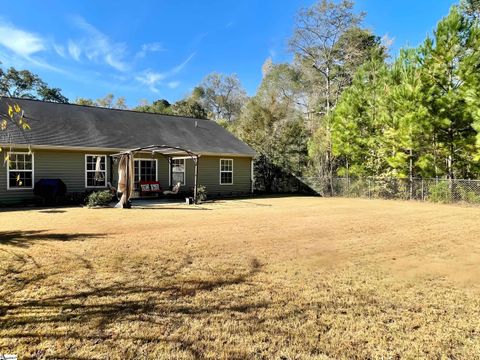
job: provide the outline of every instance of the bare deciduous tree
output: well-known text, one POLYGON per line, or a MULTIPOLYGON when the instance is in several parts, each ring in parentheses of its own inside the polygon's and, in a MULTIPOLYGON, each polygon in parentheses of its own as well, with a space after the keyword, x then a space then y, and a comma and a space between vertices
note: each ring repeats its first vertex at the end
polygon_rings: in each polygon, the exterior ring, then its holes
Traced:
POLYGON ((337 68, 342 59, 337 44, 348 30, 357 26, 363 20, 364 13, 356 14, 353 10, 353 2, 348 0, 343 0, 338 4, 332 1, 327 0, 323 0, 309 8, 301 10, 297 16, 296 27, 293 35, 289 43, 290 49, 300 57, 302 61, 305 61, 321 75, 323 91, 325 114, 329 114, 333 105, 333 83, 339 75, 337 68))
POLYGON ((194 97, 199 99, 215 121, 224 120, 230 122, 237 119, 247 98, 247 94, 243 88, 237 74, 227 75, 216 73, 212 73, 207 75, 200 85, 193 92, 194 97))

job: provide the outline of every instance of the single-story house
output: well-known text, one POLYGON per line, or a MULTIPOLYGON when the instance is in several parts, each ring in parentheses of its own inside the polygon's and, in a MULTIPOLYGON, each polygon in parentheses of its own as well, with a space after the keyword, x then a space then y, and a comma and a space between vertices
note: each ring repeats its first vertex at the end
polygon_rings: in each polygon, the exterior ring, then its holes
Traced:
MULTIPOLYGON (((24 116, 31 129, 24 131, 14 130, 10 125, 7 137, 0 131, 0 145, 4 152, 9 152, 9 162, 0 166, 0 205, 23 202, 34 199, 33 189, 36 181, 43 179, 60 179, 66 184, 68 193, 80 193, 106 188, 109 182, 115 187, 118 181, 117 160, 112 155, 133 149, 162 144, 164 150, 160 152, 148 151, 137 152, 134 156, 134 176, 137 190, 139 181, 159 181, 162 188, 167 189, 177 183, 181 183, 181 189, 187 192, 192 190, 195 182, 195 168, 193 159, 179 148, 197 155, 197 184, 205 186, 208 196, 219 197, 246 194, 253 190, 253 164, 254 150, 214 121, 180 116, 164 115, 70 104, 63 104, 25 99, 1 98, 0 103, 0 113, 7 114, 9 104, 18 104, 24 112, 24 116)), ((140 197, 140 190, 133 194, 140 197)))

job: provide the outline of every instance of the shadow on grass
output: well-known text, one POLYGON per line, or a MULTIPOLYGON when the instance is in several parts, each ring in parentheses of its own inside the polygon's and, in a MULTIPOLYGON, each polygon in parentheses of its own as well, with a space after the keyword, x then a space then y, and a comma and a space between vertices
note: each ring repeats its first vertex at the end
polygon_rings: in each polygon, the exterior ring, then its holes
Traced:
POLYGON ((151 210, 169 210, 190 211, 209 211, 213 209, 211 209, 203 207, 170 207, 162 205, 154 206, 138 206, 134 205, 133 204, 132 209, 151 210))
POLYGON ((30 230, 26 231, 0 231, 0 245, 8 245, 18 247, 26 248, 38 241, 59 241, 66 242, 64 241, 84 240, 88 238, 93 238, 104 237, 106 234, 84 233, 49 233, 45 230, 30 230))
MULTIPOLYGON (((94 285, 90 279, 82 279, 83 288, 76 291, 64 291, 60 288, 55 287, 51 296, 49 292, 42 292, 39 299, 27 300, 23 297, 14 301, 4 297, 0 304, 0 339, 11 340, 33 347, 41 341, 66 341, 78 339, 95 343, 121 340, 139 344, 166 342, 185 351, 195 358, 203 357, 206 345, 200 339, 184 338, 171 335, 136 333, 134 324, 143 324, 142 328, 162 327, 167 323, 187 322, 194 319, 214 319, 220 316, 227 318, 235 315, 255 317, 256 310, 267 308, 271 304, 264 300, 255 300, 255 286, 252 279, 263 267, 257 259, 252 259, 248 267, 241 272, 235 267, 231 271, 215 272, 207 274, 202 270, 199 279, 196 274, 189 277, 179 276, 193 261, 187 256, 172 269, 176 275, 160 270, 157 285, 143 285, 141 272, 128 281, 117 281, 104 286, 94 285), (110 332, 110 326, 131 323, 132 330, 117 334, 110 332), (249 296, 236 296, 236 286, 247 285, 249 296), (214 294, 219 291, 227 291, 222 299, 216 299, 214 294), (57 330, 68 326, 69 331, 57 330), (87 328, 91 331, 81 331, 87 328)), ((91 271, 87 259, 74 265, 91 271)), ((42 284, 31 282, 28 287, 40 288, 42 284)))

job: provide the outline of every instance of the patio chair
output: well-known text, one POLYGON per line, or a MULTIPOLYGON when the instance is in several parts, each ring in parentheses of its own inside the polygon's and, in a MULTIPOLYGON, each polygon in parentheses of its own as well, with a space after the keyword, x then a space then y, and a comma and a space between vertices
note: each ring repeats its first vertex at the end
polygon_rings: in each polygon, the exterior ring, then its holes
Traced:
POLYGON ((178 194, 178 193, 180 189, 181 183, 179 182, 174 185, 176 186, 173 186, 172 190, 167 190, 163 191, 163 194, 166 195, 174 195, 178 194))

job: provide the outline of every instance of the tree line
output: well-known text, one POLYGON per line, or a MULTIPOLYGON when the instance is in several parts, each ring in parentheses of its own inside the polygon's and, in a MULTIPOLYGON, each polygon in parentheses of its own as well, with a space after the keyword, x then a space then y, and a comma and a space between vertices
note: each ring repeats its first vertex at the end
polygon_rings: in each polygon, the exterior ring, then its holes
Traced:
MULTIPOLYGON (((248 97, 237 75, 210 74, 185 98, 172 103, 164 99, 139 104, 133 110, 156 113, 208 118, 217 121, 253 147, 258 153, 256 167, 268 191, 279 170, 297 176, 314 176, 328 183, 336 176, 378 176, 402 178, 427 177, 462 178, 478 178, 480 169, 478 146, 480 142, 480 0, 463 0, 441 19, 433 33, 419 47, 402 49, 396 59, 389 56, 389 38, 381 38, 363 26, 364 13, 355 12, 353 0, 320 0, 309 8, 301 9, 296 17, 294 30, 287 44, 293 60, 287 63, 275 63, 269 57, 262 66, 262 80, 255 95, 248 97)), ((0 73, 0 95, 35 97, 51 101, 68 102, 59 89, 49 87, 33 74, 10 69, 0 73)), ((74 103, 122 109, 127 109, 125 98, 108 94, 103 98, 95 100, 79 98, 74 103)))
POLYGON ((332 123, 332 148, 337 160, 337 172, 343 175, 370 176, 386 175, 403 178, 425 177, 464 178, 478 178, 480 168, 477 137, 480 129, 479 107, 480 83, 480 29, 478 25, 478 1, 451 7, 450 13, 439 22, 432 36, 428 36, 419 47, 402 49, 399 56, 390 63, 375 53, 357 71, 351 85, 342 94, 330 118, 332 123))
POLYGON ((234 128, 235 132, 249 143, 270 162, 296 175, 313 176, 329 184, 335 176, 411 178, 478 178, 480 173, 480 26, 480 0, 465 0, 451 8, 449 14, 439 21, 432 35, 427 37, 419 47, 401 49, 397 58, 390 58, 388 50, 388 39, 382 39, 361 26, 365 13, 354 13, 352 1, 345 0, 338 2, 323 0, 299 12, 294 32, 289 42, 294 61, 287 64, 274 64, 268 60, 264 65, 264 78, 256 95, 247 101, 234 128))

